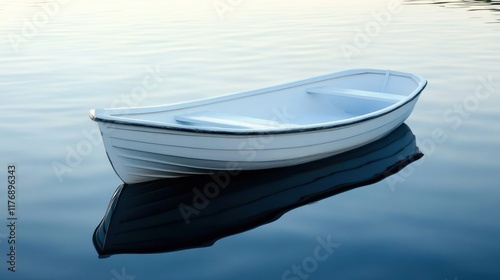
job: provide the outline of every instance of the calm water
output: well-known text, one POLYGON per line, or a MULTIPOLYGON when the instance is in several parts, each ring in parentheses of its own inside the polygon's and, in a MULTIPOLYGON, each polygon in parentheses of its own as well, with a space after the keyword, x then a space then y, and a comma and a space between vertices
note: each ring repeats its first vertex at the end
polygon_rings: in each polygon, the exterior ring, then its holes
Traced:
MULTIPOLYGON (((5 0, 0 5, 0 245, 0 279, 475 279, 500 279, 500 161, 500 127, 500 3, 496 1, 273 1, 253 0, 162 1, 96 0, 23 1, 5 0), (406 124, 424 156, 392 176, 364 182, 366 186, 340 192, 328 191, 328 195, 302 194, 322 200, 287 204, 276 213, 284 214, 277 220, 260 218, 235 230, 223 228, 230 218, 212 216, 209 224, 220 231, 213 246, 189 249, 174 243, 176 251, 148 254, 119 254, 100 259, 92 241, 93 232, 104 216, 112 195, 121 183, 108 162, 95 125, 87 116, 89 109, 151 105, 195 99, 261 87, 329 72, 356 67, 385 68, 416 73, 426 77, 430 82, 406 124), (16 204, 11 217, 8 211, 8 165, 16 167, 16 204), (8 217, 15 218, 16 272, 9 272, 10 234, 8 217)), ((288 186, 289 177, 282 174, 278 178, 261 175, 234 179, 241 185, 254 188, 288 186)), ((174 181, 157 186, 160 191, 173 186, 191 185, 190 181, 174 181)), ((294 196, 284 195, 265 201, 266 206, 281 205, 281 199, 294 196)), ((187 236, 199 234, 211 227, 200 226, 191 231, 182 228, 187 236)), ((334 187, 339 179, 326 176, 331 180, 318 188, 334 187)), ((292 169, 289 174, 301 174, 307 169, 292 169)), ((359 177, 367 176, 366 170, 360 169, 359 177)), ((354 156, 350 160, 359 163, 360 159, 354 156)))

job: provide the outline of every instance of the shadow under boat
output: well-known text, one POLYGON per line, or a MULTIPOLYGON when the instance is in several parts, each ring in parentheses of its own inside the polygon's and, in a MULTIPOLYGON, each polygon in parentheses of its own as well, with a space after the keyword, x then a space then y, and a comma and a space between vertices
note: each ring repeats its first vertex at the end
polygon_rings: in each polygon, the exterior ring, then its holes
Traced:
POLYGON ((213 245, 219 239, 245 231, 273 221, 292 209, 359 187, 377 182, 397 172, 407 165, 423 156, 416 145, 415 137, 407 125, 403 124, 384 138, 354 150, 328 158, 300 165, 284 168, 238 173, 220 172, 211 176, 200 176, 160 180, 152 182, 127 185, 120 185, 113 195, 105 215, 93 234, 94 245, 100 257, 123 253, 159 253, 213 245))

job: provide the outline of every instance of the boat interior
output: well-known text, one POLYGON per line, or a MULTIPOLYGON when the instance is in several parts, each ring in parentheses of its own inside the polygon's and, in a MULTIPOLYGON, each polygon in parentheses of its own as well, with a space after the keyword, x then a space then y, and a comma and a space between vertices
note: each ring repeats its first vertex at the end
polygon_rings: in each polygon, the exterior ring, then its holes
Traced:
POLYGON ((420 84, 414 77, 388 71, 383 72, 354 74, 297 84, 292 83, 285 85, 213 98, 196 102, 158 107, 154 110, 139 112, 129 110, 123 117, 147 122, 162 123, 185 126, 218 128, 223 129, 257 129, 290 128, 307 125, 330 123, 341 120, 346 120, 375 112, 404 101, 417 90, 420 84))

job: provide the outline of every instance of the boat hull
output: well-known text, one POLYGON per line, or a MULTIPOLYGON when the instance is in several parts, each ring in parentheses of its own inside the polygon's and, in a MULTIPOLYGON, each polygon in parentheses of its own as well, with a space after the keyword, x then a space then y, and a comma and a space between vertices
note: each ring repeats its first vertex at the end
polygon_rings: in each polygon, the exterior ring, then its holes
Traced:
POLYGON ((256 170, 289 166, 321 159, 359 147, 379 139, 386 135, 402 124, 412 111, 417 101, 417 97, 397 109, 383 115, 361 122, 335 127, 303 131, 297 130, 289 133, 233 134, 197 132, 147 127, 114 123, 99 122, 106 151, 115 171, 122 180, 127 183, 134 183, 150 181, 158 179, 196 175, 209 174, 219 171, 236 172, 243 170, 256 170))

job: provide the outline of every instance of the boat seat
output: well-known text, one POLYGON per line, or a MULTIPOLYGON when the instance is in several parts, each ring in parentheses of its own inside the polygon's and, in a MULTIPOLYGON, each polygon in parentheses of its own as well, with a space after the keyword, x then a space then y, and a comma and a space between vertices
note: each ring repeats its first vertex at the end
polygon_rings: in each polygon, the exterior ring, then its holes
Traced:
POLYGON ((383 101, 396 102, 404 99, 405 96, 394 94, 385 93, 383 92, 369 91, 353 89, 337 87, 333 86, 318 86, 320 87, 309 88, 305 91, 310 94, 319 94, 352 97, 372 100, 383 101))
POLYGON ((289 127, 294 125, 287 123, 283 123, 278 121, 263 119, 232 114, 209 111, 201 111, 199 112, 190 113, 179 115, 175 115, 174 117, 176 121, 183 124, 201 126, 208 126, 224 128, 251 129, 264 129, 284 127, 289 127))

